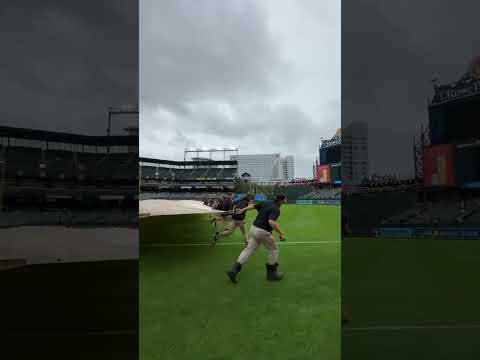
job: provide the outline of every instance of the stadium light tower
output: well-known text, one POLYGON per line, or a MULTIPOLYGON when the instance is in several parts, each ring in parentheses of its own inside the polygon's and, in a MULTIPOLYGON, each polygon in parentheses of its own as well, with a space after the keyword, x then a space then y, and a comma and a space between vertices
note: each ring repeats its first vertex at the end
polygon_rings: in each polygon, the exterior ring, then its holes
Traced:
MULTIPOLYGON (((238 154, 239 150, 238 147, 232 146, 228 146, 230 147, 208 147, 190 148, 186 148, 184 151, 184 161, 186 161, 189 153, 196 153, 197 158, 199 158, 201 153, 209 153, 210 157, 210 160, 212 160, 212 155, 215 153, 223 153, 223 159, 225 162, 226 158, 226 154, 229 153, 235 153, 236 155, 236 161, 238 162, 238 154)), ((237 165, 237 177, 239 177, 238 171, 239 171, 238 167, 238 163, 237 165)))

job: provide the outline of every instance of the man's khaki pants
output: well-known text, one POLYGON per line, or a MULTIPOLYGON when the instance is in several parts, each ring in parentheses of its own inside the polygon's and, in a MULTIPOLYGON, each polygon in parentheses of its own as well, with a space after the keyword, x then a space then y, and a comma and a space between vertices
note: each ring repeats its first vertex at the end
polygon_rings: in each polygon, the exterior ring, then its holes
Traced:
POLYGON ((267 262, 269 265, 273 265, 277 263, 279 253, 278 246, 276 242, 271 233, 265 230, 252 225, 249 238, 247 247, 242 251, 238 258, 237 262, 243 265, 247 262, 250 257, 258 248, 262 244, 267 248, 268 252, 268 258, 267 262))
POLYGON ((221 236, 228 236, 232 234, 235 230, 238 227, 242 233, 245 243, 249 242, 248 241, 248 237, 244 220, 234 220, 232 221, 233 225, 232 224, 229 228, 225 230, 220 233, 221 236))

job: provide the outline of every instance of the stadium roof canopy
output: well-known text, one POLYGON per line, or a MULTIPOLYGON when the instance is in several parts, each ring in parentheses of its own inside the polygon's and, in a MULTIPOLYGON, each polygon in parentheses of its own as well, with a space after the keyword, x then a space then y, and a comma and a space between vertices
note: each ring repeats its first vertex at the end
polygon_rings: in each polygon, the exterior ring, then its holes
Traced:
POLYGON ((118 136, 95 136, 48 131, 14 127, 0 126, 0 137, 15 139, 23 139, 50 142, 54 142, 98 146, 124 146, 128 145, 133 146, 138 145, 138 136, 134 135, 118 136))
POLYGON ((235 166, 239 163, 235 160, 231 160, 219 161, 213 160, 197 161, 199 160, 191 161, 179 161, 167 160, 148 158, 140 157, 139 160, 140 162, 166 165, 181 166, 196 166, 200 165, 204 166, 213 165, 230 165, 235 166))

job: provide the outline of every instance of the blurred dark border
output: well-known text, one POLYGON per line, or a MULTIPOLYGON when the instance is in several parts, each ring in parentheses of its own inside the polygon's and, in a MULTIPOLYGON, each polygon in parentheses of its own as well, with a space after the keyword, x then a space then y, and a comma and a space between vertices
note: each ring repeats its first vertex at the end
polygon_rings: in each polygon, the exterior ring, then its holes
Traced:
POLYGON ((0 17, 2 52, 0 67, 2 105, 0 111, 0 329, 2 340, 2 352, 7 358, 138 359, 138 35, 138 0, 80 1, 7 1, 3 2, 0 17))
POLYGON ((472 282, 480 273, 474 259, 480 247, 480 56, 477 15, 480 10, 480 3, 476 1, 411 1, 397 2, 377 0, 344 0, 342 4, 342 201, 342 300, 343 306, 342 359, 435 359, 444 358, 477 359, 480 355, 476 341, 480 334, 479 292, 472 282))

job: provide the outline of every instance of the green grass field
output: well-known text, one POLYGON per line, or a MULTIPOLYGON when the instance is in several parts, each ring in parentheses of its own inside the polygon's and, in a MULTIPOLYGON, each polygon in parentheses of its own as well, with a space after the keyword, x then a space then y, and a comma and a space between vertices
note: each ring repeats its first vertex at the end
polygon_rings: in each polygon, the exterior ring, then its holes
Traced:
POLYGON ((478 285, 480 276, 480 242, 475 240, 385 239, 361 239, 349 238, 342 241, 342 300, 348 311, 350 322, 342 330, 342 359, 399 359, 480 359, 480 289, 478 285))
POLYGON ((2 359, 28 359, 33 357, 39 359, 134 359, 138 354, 138 271, 138 260, 112 260, 109 261, 43 264, 31 265, 15 269, 0 271, 0 309, 2 349, 2 359))
MULTIPOLYGON (((166 216, 143 218, 140 222, 140 359, 210 360, 295 359, 340 359, 340 207, 284 205, 279 223, 287 236, 287 242, 280 244, 279 268, 287 274, 281 282, 269 283, 265 278, 266 249, 260 248, 239 275, 239 284, 233 285, 225 274, 242 249, 241 239, 239 231, 214 247, 193 244, 210 244, 213 229, 206 215, 166 216), (172 246, 176 244, 191 244, 187 246, 172 246)), ((251 224, 256 211, 251 211, 247 220, 251 224)))

